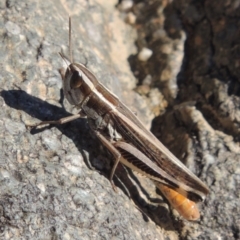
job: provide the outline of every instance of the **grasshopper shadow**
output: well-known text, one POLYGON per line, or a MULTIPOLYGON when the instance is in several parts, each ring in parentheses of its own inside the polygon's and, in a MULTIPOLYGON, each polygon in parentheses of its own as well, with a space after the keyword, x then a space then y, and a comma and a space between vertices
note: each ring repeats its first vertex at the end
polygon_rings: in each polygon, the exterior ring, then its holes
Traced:
MULTIPOLYGON (((73 115, 68 112, 63 108, 58 107, 51 104, 47 102, 35 97, 28 94, 22 90, 13 90, 5 91, 1 91, 1 95, 4 99, 5 103, 10 107, 19 110, 23 111, 30 115, 31 117, 39 119, 41 121, 56 120, 73 115)), ((87 120, 81 118, 65 124, 47 125, 45 127, 37 128, 33 128, 30 130, 31 134, 36 134, 52 127, 56 127, 60 131, 66 136, 72 139, 78 149, 84 157, 83 151, 86 150, 91 154, 91 150, 96 148, 96 146, 93 147, 92 144, 97 145, 96 141, 91 137, 90 130, 87 124, 87 120), (85 138, 93 140, 88 141, 84 141, 85 138), (79 138, 73 137, 76 136, 76 130, 79 138)), ((89 168, 89 164, 84 158, 85 163, 89 168)), ((92 156, 89 157, 92 158, 92 156)))
MULTIPOLYGON (((142 213, 145 220, 148 221, 148 217, 162 227, 168 230, 174 230, 172 221, 167 213, 166 208, 159 206, 157 212, 164 216, 160 219, 156 219, 156 203, 161 203, 161 199, 154 199, 149 196, 147 192, 132 172, 132 171, 124 167, 120 164, 117 168, 114 178, 114 182, 127 196, 131 198, 142 213), (139 185, 140 190, 145 197, 144 199, 135 185, 139 185), (166 228, 166 221, 169 223, 166 228)), ((100 144, 97 139, 93 138, 91 130, 88 126, 86 119, 78 119, 62 125, 51 125, 37 129, 33 128, 31 131, 32 134, 36 134, 52 127, 56 127, 63 134, 72 140, 84 158, 84 161, 88 168, 99 170, 102 175, 109 179, 110 169, 99 169, 94 163, 93 159, 97 157, 101 151, 100 144), (87 159, 84 151, 88 152, 89 155, 87 159), (77 134, 80 137, 76 137, 76 132, 77 134)), ((31 117, 39 119, 41 121, 56 120, 72 115, 63 108, 55 106, 31 95, 22 90, 11 90, 7 91, 3 90, 1 94, 6 104, 10 107, 25 112, 31 116, 31 117)), ((109 154, 103 154, 111 159, 110 165, 113 165, 113 157, 109 154)))

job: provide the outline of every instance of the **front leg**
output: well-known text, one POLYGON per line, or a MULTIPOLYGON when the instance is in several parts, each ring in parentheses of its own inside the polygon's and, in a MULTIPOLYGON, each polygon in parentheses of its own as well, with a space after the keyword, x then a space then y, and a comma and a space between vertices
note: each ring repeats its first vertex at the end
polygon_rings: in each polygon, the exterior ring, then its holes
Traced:
POLYGON ((85 117, 85 115, 81 110, 79 113, 74 115, 62 118, 58 120, 48 121, 44 121, 31 125, 25 125, 28 127, 35 128, 42 125, 53 124, 64 124, 71 121, 76 120, 76 119, 85 117))
POLYGON ((110 182, 115 192, 116 191, 117 193, 117 189, 112 180, 117 166, 119 164, 121 157, 122 157, 120 152, 116 149, 110 141, 102 135, 99 131, 95 130, 94 131, 95 133, 98 138, 101 142, 113 155, 115 159, 115 162, 113 167, 111 171, 110 178, 110 182))

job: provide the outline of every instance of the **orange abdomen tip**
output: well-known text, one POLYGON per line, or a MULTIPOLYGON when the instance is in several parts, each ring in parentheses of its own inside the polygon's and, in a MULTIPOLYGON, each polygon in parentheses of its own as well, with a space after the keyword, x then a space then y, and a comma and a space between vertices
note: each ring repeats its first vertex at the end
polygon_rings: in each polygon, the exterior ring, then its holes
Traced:
POLYGON ((190 200, 184 196, 180 194, 174 190, 162 184, 158 183, 156 183, 156 185, 164 195, 167 199, 174 209, 176 209, 181 216, 188 220, 193 221, 197 220, 200 218, 200 214, 196 203, 190 200))

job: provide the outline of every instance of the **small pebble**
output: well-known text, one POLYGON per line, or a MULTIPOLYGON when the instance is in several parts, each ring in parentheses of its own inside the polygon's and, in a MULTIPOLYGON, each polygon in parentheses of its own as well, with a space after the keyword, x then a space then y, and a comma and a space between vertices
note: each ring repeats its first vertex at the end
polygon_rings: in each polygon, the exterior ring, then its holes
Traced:
POLYGON ((138 55, 138 59, 141 61, 147 61, 152 55, 153 51, 152 50, 147 48, 143 48, 139 53, 138 55))
POLYGON ((119 7, 121 11, 128 11, 131 7, 132 9, 133 3, 133 1, 131 0, 123 0, 120 5, 119 7))
POLYGON ((131 12, 129 12, 126 17, 126 22, 132 25, 134 25, 136 22, 136 15, 131 12))

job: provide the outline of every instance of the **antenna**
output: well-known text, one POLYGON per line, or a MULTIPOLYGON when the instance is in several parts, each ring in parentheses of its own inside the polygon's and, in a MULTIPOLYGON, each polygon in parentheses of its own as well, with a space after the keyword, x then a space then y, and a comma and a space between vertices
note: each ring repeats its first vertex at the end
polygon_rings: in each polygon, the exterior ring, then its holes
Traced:
POLYGON ((59 53, 60 57, 62 58, 65 63, 66 63, 67 67, 69 66, 69 62, 68 64, 67 59, 69 61, 60 51, 59 53))
POLYGON ((72 53, 72 49, 71 34, 71 18, 69 15, 69 54, 71 64, 73 61, 72 53))

